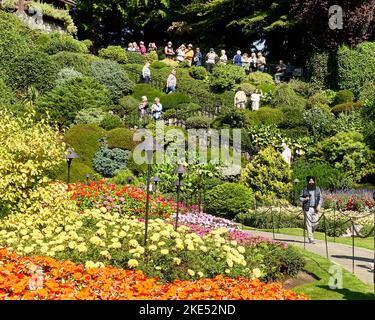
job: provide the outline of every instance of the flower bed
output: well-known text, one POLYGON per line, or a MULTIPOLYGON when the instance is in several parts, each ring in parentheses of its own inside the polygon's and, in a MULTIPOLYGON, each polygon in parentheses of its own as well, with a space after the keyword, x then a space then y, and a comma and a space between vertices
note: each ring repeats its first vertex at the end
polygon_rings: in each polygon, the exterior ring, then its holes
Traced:
POLYGON ((362 212, 370 209, 375 206, 375 202, 373 199, 373 191, 367 190, 343 190, 345 191, 326 192, 325 191, 323 195, 324 199, 324 208, 328 208, 332 209, 336 208, 342 211, 355 211, 362 212))
POLYGON ((51 258, 39 257, 32 258, 26 257, 20 257, 4 248, 0 248, 0 291, 0 299, 50 300, 64 299, 91 300, 99 299, 104 300, 136 299, 169 300, 199 300, 212 299, 219 300, 223 299, 228 300, 305 300, 309 299, 303 294, 297 294, 289 290, 283 289, 280 283, 265 284, 257 279, 249 280, 241 278, 235 279, 219 276, 213 279, 201 279, 197 281, 175 281, 169 284, 163 285, 154 278, 148 278, 140 271, 118 269, 109 267, 97 268, 86 268, 82 265, 78 265, 68 261, 57 261, 51 258), (40 278, 37 286, 30 288, 34 281, 35 276, 32 271, 39 267, 41 269, 40 278))

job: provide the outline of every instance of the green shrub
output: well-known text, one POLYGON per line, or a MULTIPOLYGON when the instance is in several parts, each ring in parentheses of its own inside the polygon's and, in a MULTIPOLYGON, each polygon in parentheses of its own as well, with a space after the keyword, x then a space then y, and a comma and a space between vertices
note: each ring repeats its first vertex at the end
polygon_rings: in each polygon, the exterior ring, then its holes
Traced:
POLYGON ((50 90, 54 85, 58 71, 58 67, 50 57, 46 53, 37 51, 31 51, 27 52, 21 53, 13 58, 7 67, 7 83, 15 89, 26 91, 29 86, 34 86, 38 91, 42 92, 50 90))
POLYGON ((113 178, 109 179, 109 182, 111 182, 117 185, 121 185, 125 186, 128 185, 128 177, 130 177, 130 175, 133 179, 131 183, 131 185, 137 186, 139 185, 139 181, 136 176, 135 178, 133 172, 127 168, 127 169, 118 170, 113 178))
POLYGON ((149 61, 151 63, 157 62, 158 60, 158 54, 156 52, 152 51, 153 52, 148 52, 145 57, 146 61, 149 61))
POLYGON ((238 87, 239 89, 245 92, 246 95, 249 96, 254 92, 256 88, 253 84, 246 82, 239 84, 238 87))
MULTIPOLYGON (((81 159, 75 159, 72 163, 70 171, 70 181, 71 183, 86 182, 85 174, 89 174, 91 175, 91 179, 99 175, 92 169, 92 168, 81 161, 81 159)), ((49 177, 55 181, 67 181, 67 167, 66 163, 64 163, 58 167, 49 177)))
POLYGON ((107 113, 100 108, 91 108, 87 109, 83 109, 78 112, 74 120, 75 125, 76 124, 93 124, 100 125, 100 124, 107 113))
POLYGON ((306 107, 307 109, 311 109, 315 107, 320 107, 323 105, 330 105, 333 101, 332 97, 329 94, 326 90, 317 92, 308 98, 306 107))
POLYGON ((198 129, 201 128, 207 129, 209 128, 212 121, 209 117, 203 116, 193 116, 186 119, 186 123, 185 124, 187 129, 194 128, 198 129))
POLYGON ((160 101, 163 106, 163 110, 167 110, 172 108, 176 109, 181 104, 191 103, 190 102, 190 98, 185 95, 179 92, 174 92, 176 93, 172 93, 164 95, 160 97, 160 101))
POLYGON ((334 52, 331 53, 326 51, 327 52, 312 52, 308 58, 307 63, 307 77, 310 82, 316 84, 320 87, 336 88, 337 82, 337 61, 336 56, 334 52))
POLYGON ((110 92, 111 92, 112 98, 116 101, 123 96, 132 91, 134 87, 134 83, 130 80, 127 74, 121 66, 117 62, 109 60, 102 60, 93 63, 90 67, 90 75, 95 78, 98 82, 107 87, 110 92))
POLYGON ((123 128, 124 126, 124 124, 120 117, 116 115, 108 114, 104 116, 104 117, 100 124, 101 127, 106 130, 111 130, 117 128, 123 128))
POLYGON ((73 68, 77 71, 85 75, 89 75, 89 70, 90 66, 93 62, 98 61, 98 58, 92 55, 70 52, 60 52, 50 57, 59 67, 59 69, 68 68, 73 68))
POLYGON ((40 50, 50 55, 56 54, 56 53, 64 51, 69 52, 84 53, 88 53, 89 51, 85 43, 75 39, 71 36, 64 35, 55 32, 53 33, 42 34, 39 39, 39 46, 40 50))
POLYGON ((303 115, 303 119, 307 127, 312 132, 314 136, 326 136, 331 132, 334 121, 334 117, 330 111, 329 107, 325 106, 321 106, 319 107, 315 107, 311 109, 304 112, 303 115))
POLYGON ((130 152, 122 150, 117 148, 113 149, 108 149, 107 144, 102 144, 99 151, 95 155, 93 161, 93 167, 96 171, 100 173, 105 177, 113 177, 116 173, 117 170, 121 170, 126 168, 127 162, 130 156, 130 152))
POLYGON ((48 111, 51 117, 51 120, 56 121, 61 125, 69 125, 74 119, 77 113, 82 109, 107 107, 112 105, 111 97, 107 89, 94 79, 86 77, 81 78, 76 78, 69 80, 62 86, 57 87, 39 99, 37 106, 39 113, 43 113, 48 111))
POLYGON ((321 92, 323 87, 317 83, 311 82, 313 83, 307 82, 306 82, 296 79, 290 79, 292 80, 288 83, 291 88, 292 89, 297 93, 305 98, 309 98, 318 93, 321 92))
POLYGON ((362 116, 360 111, 353 111, 355 112, 345 113, 340 113, 337 118, 334 122, 332 126, 332 131, 335 135, 336 134, 340 132, 346 132, 353 131, 361 133, 365 132, 366 130, 364 129, 367 122, 368 123, 372 121, 365 121, 362 116))
POLYGON ((107 59, 115 61, 119 63, 119 64, 123 64, 127 63, 128 60, 127 55, 124 49, 120 46, 113 46, 111 45, 106 48, 99 50, 99 57, 103 59, 107 59))
POLYGON ((205 80, 208 75, 208 74, 205 68, 201 66, 193 66, 189 69, 189 73, 192 78, 200 80, 205 80))
POLYGON ((210 87, 215 91, 219 92, 232 89, 237 84, 241 82, 246 78, 246 74, 244 69, 233 65, 228 65, 224 66, 218 66, 214 68, 209 78, 210 87))
POLYGON ((146 58, 142 55, 138 53, 134 52, 127 52, 128 62, 130 64, 135 64, 144 65, 146 61, 146 58))
POLYGON ((336 105, 346 103, 350 103, 354 101, 354 95, 352 91, 348 90, 341 90, 339 91, 338 91, 334 100, 334 104, 336 105))
POLYGON ((363 107, 363 103, 361 102, 350 102, 348 103, 338 104, 332 108, 332 112, 336 115, 337 115, 343 112, 350 112, 354 111, 359 110, 363 107))
POLYGON ((225 128, 241 128, 245 127, 246 123, 246 118, 247 114, 245 110, 242 110, 238 108, 232 106, 230 107, 224 107, 219 117, 216 118, 212 124, 217 129, 222 127, 225 128))
POLYGON ((366 103, 364 107, 362 108, 360 113, 361 113, 363 121, 364 127, 363 129, 365 141, 368 146, 373 150, 375 149, 375 100, 373 100, 372 103, 366 103))
POLYGON ((5 83, 0 77, 0 106, 11 105, 15 100, 15 96, 12 91, 8 86, 7 87, 5 83))
POLYGON ((256 126, 262 124, 273 124, 277 125, 281 123, 284 119, 284 116, 282 111, 278 109, 263 107, 256 111, 248 111, 244 114, 246 114, 246 125, 251 127, 252 126, 256 126))
POLYGON ((60 70, 57 76, 56 84, 57 86, 62 85, 64 85, 67 80, 79 77, 83 77, 83 74, 75 70, 74 68, 69 67, 60 70))
POLYGON ((247 186, 254 190, 256 199, 262 202, 266 202, 272 200, 276 197, 281 198, 287 197, 292 187, 291 180, 292 171, 287 163, 283 159, 280 152, 279 152, 272 147, 268 147, 265 149, 261 150, 245 168, 241 175, 241 182, 247 186))
POLYGON ((254 202, 254 196, 252 190, 240 184, 234 183, 224 183, 214 187, 206 193, 205 198, 205 202, 204 209, 206 213, 225 218, 232 219, 238 214, 242 213, 246 213, 248 209, 252 207, 254 202))
MULTIPOLYGON (((143 65, 135 64, 124 64, 126 65, 122 65, 123 68, 127 73, 130 80, 135 83, 140 83, 142 79, 142 73, 143 65)), ((151 74, 153 79, 155 78, 153 70, 151 70, 151 74)))
POLYGON ((92 160, 99 149, 100 145, 100 139, 105 135, 105 131, 97 125, 93 124, 81 124, 79 125, 75 125, 70 128, 66 132, 64 136, 64 140, 68 146, 72 147, 80 157, 78 160, 80 161, 92 169, 92 160))
POLYGON ((366 83, 361 90, 359 97, 359 101, 373 103, 375 102, 375 81, 373 82, 366 82, 366 83))
POLYGON ((260 90, 261 90, 263 94, 270 95, 272 97, 276 89, 276 85, 274 84, 261 84, 257 86, 256 87, 260 90))
MULTIPOLYGON (((142 95, 147 97, 149 102, 151 102, 157 97, 161 98, 161 97, 165 95, 160 91, 154 88, 148 84, 138 84, 134 86, 134 87, 132 96, 138 101, 138 105, 141 100, 142 95)), ((165 109, 164 103, 161 101, 163 105, 163 109, 165 109)), ((173 93, 169 94, 172 95, 172 94, 173 93)))
POLYGON ((338 68, 339 85, 340 89, 345 89, 350 90, 358 95, 367 81, 374 82, 375 80, 375 57, 374 53, 375 49, 375 42, 364 42, 351 49, 345 45, 340 47, 337 54, 339 69, 338 68))
POLYGON ((138 143, 138 142, 133 141, 133 138, 134 132, 128 129, 124 128, 117 128, 110 131, 106 134, 108 146, 111 149, 116 148, 133 151, 133 150, 138 143))
POLYGON ((288 84, 284 83, 281 84, 277 86, 272 99, 271 104, 274 107, 280 108, 284 107, 303 108, 304 108, 306 104, 306 100, 301 96, 296 93, 288 84))
POLYGON ((156 69, 161 69, 166 68, 169 66, 167 65, 163 62, 159 61, 154 61, 153 63, 152 61, 151 68, 156 69))
POLYGON ((274 85, 274 82, 272 76, 266 73, 260 72, 253 72, 248 75, 247 80, 249 82, 255 86, 263 85, 265 84, 274 85))
POLYGON ((372 164, 373 158, 373 154, 366 145, 362 134, 355 132, 341 132, 333 136, 325 139, 319 142, 310 152, 312 159, 315 159, 319 161, 325 161, 340 170, 347 173, 354 181, 358 181, 367 174, 374 170, 372 164))
POLYGON ((304 109, 302 108, 291 107, 289 106, 290 107, 285 107, 281 108, 281 110, 283 114, 283 120, 279 123, 279 127, 283 129, 289 129, 299 127, 304 125, 304 118, 303 120, 304 109))
POLYGON ((113 113, 117 115, 122 118, 130 114, 135 111, 138 113, 139 109, 138 108, 140 101, 136 99, 132 96, 125 96, 120 99, 118 104, 112 108, 113 113))

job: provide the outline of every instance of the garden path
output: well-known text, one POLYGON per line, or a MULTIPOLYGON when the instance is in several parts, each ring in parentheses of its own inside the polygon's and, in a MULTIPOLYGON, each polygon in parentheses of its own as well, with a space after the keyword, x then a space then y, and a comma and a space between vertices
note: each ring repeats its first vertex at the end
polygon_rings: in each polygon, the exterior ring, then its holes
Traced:
MULTIPOLYGON (((354 249, 354 274, 363 282, 369 285, 372 285, 374 280, 373 275, 373 271, 371 271, 369 264, 374 262, 374 251, 362 248, 356 247, 354 249)), ((332 242, 328 242, 328 249, 329 259, 337 264, 341 265, 345 269, 352 273, 352 247, 347 245, 332 242)), ((303 248, 304 244, 304 238, 299 236, 295 236, 275 233, 275 240, 285 242, 291 245, 299 246, 303 248)), ((316 240, 315 244, 306 243, 305 249, 316 254, 326 257, 326 246, 324 240, 316 240)), ((245 231, 256 236, 261 236, 273 239, 273 232, 267 232, 251 230, 245 231)))

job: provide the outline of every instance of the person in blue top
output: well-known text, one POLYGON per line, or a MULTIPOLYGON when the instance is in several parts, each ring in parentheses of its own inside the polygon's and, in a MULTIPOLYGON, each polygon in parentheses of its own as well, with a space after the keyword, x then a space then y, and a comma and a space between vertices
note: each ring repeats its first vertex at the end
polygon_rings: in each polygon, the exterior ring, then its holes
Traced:
POLYGON ((242 51, 238 50, 236 55, 234 56, 233 61, 234 65, 241 66, 242 66, 242 62, 241 58, 242 60, 241 52, 242 51))
POLYGON ((201 52, 200 53, 200 48, 196 48, 196 50, 193 60, 193 65, 196 66, 202 66, 202 64, 201 60, 203 56, 201 52))
POLYGON ((318 224, 318 213, 323 203, 323 196, 320 187, 316 185, 316 180, 314 176, 308 176, 306 179, 307 183, 306 187, 302 189, 300 196, 300 200, 302 203, 303 210, 305 214, 307 230, 308 232, 308 237, 309 243, 315 244, 313 236, 313 232, 316 228, 318 224))

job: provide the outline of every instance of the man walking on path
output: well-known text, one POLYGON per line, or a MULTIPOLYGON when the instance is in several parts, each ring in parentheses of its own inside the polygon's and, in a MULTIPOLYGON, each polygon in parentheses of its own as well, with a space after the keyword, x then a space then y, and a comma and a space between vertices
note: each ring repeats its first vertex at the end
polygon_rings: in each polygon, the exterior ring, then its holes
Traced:
POLYGON ((322 193, 320 187, 316 185, 316 179, 312 176, 308 176, 306 179, 308 183, 306 187, 302 189, 300 196, 300 200, 302 203, 303 209, 305 216, 309 243, 315 244, 313 236, 313 232, 316 228, 318 224, 318 212, 322 206, 323 202, 323 198, 322 193))

